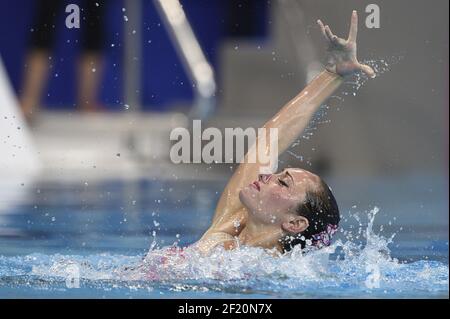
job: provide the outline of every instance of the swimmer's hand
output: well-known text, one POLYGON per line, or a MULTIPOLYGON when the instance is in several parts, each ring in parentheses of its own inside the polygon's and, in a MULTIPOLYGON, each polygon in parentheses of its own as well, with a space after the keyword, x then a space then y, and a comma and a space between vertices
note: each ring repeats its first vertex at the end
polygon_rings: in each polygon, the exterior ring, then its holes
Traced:
POLYGON ((375 77, 375 73, 370 66, 359 63, 357 59, 357 47, 356 40, 357 36, 358 20, 357 13, 354 9, 352 13, 349 35, 347 40, 338 37, 332 33, 330 28, 328 25, 324 25, 321 20, 317 21, 326 40, 328 44, 328 59, 326 67, 327 70, 342 76, 348 75, 358 71, 361 71, 371 78, 375 77))

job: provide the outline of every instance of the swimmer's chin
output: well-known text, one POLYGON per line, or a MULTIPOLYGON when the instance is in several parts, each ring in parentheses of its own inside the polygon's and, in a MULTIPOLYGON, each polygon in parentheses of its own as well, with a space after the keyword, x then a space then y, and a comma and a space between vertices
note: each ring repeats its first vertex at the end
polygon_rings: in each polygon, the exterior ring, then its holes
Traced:
POLYGON ((258 190, 257 190, 253 187, 250 185, 243 187, 239 192, 239 199, 242 204, 249 210, 251 210, 255 207, 257 202, 259 198, 258 190))
POLYGON ((248 186, 246 186, 240 190, 239 193, 239 198, 241 202, 244 206, 248 207, 248 202, 250 197, 251 199, 251 194, 253 190, 248 186))

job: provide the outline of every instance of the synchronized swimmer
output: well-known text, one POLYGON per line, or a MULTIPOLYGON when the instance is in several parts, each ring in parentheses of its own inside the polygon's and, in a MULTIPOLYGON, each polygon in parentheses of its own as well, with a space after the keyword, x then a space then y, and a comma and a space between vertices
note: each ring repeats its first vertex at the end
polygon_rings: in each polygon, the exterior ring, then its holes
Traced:
MULTIPOLYGON (((338 204, 330 188, 320 177, 309 171, 297 168, 288 168, 277 174, 260 174, 261 168, 266 168, 266 164, 258 160, 248 161, 248 157, 257 144, 270 139, 268 136, 258 136, 255 143, 237 169, 226 186, 220 198, 210 227, 197 242, 187 248, 206 256, 215 246, 221 246, 228 250, 241 246, 261 247, 281 255, 299 244, 302 248, 310 246, 319 248, 330 245, 333 234, 337 231, 340 219, 338 204)), ((348 38, 342 39, 333 34, 329 26, 323 24, 319 19, 317 22, 328 45, 328 60, 324 70, 319 74, 295 97, 264 125, 265 132, 270 132, 270 128, 276 128, 278 132, 277 155, 281 154, 294 142, 307 126, 310 120, 321 104, 335 92, 344 81, 345 76, 361 71, 371 78, 376 75, 370 66, 359 63, 356 56, 357 48, 356 44, 358 19, 357 12, 353 10, 348 38)), ((173 247, 160 255, 152 250, 145 259, 160 256, 159 263, 167 266, 171 255, 184 258, 183 249, 173 247)), ((265 158, 270 154, 270 148, 265 148, 265 158)), ((147 275, 152 276, 151 270, 147 275)))
MULTIPOLYGON (((206 253, 216 246, 221 245, 227 249, 232 249, 240 245, 244 245, 275 249, 281 253, 291 250, 294 245, 321 247, 330 245, 332 235, 336 232, 340 219, 339 209, 336 200, 327 184, 318 176, 306 170, 290 168, 276 174, 259 174, 262 163, 250 163, 243 161, 230 179, 219 200, 211 226, 194 246, 201 251, 206 253)), ((321 20, 317 22, 328 45, 328 54, 326 68, 310 82, 307 87, 289 102, 271 119, 265 124, 264 128, 278 128, 278 154, 282 153, 297 139, 321 104, 335 92, 343 82, 345 76, 361 71, 371 78, 376 74, 370 66, 359 63, 357 59, 357 35, 358 19, 357 12, 353 10, 348 38, 342 39, 333 34, 329 26, 323 24, 321 20)))

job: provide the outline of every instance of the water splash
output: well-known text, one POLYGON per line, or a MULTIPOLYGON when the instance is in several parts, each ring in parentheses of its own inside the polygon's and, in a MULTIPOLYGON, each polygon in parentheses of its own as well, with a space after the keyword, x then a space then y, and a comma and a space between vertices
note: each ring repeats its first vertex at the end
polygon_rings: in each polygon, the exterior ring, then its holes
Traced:
MULTIPOLYGON (((344 104, 345 100, 349 96, 356 96, 362 87, 371 80, 365 73, 359 72, 353 74, 347 78, 339 92, 328 99, 327 103, 323 104, 314 115, 300 138, 293 143, 287 153, 302 162, 306 160, 306 164, 311 165, 310 159, 307 159, 299 155, 295 152, 293 150, 305 140, 310 140, 318 129, 320 125, 332 122, 327 117, 328 112, 332 109, 339 109, 344 104)), ((391 70, 391 68, 402 60, 403 56, 402 55, 378 59, 367 59, 360 62, 363 64, 369 65, 375 72, 375 78, 377 78, 391 70)))
POLYGON ((268 296, 295 297, 412 297, 448 296, 448 265, 440 262, 423 260, 411 263, 405 263, 391 257, 389 246, 393 242, 394 234, 388 238, 375 233, 373 229, 374 221, 379 209, 375 207, 366 217, 368 221, 365 228, 360 217, 360 226, 364 244, 354 240, 346 230, 331 246, 305 253, 296 247, 290 252, 281 256, 274 256, 275 252, 253 247, 243 247, 229 252, 219 247, 208 256, 202 256, 192 249, 182 250, 176 247, 156 248, 155 241, 145 257, 103 254, 85 256, 53 255, 34 254, 22 257, 0 257, 0 285, 18 286, 23 285, 38 289, 54 289, 63 287, 68 275, 68 269, 74 265, 78 266, 82 286, 103 290, 108 289, 126 289, 130 291, 148 290, 170 293, 181 292, 204 293, 256 293, 268 296))

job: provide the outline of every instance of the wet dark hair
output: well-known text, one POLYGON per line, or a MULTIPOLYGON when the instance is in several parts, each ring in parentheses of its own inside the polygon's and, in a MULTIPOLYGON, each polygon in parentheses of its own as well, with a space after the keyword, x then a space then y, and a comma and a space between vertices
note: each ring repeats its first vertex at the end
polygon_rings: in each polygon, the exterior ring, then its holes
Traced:
POLYGON ((302 216, 308 219, 309 225, 304 232, 294 235, 289 235, 281 239, 281 243, 284 251, 290 251, 295 246, 300 244, 303 249, 305 247, 308 240, 312 240, 312 236, 318 234, 327 229, 327 225, 338 225, 340 220, 339 208, 338 207, 337 202, 328 185, 321 179, 317 188, 307 190, 305 200, 297 207, 296 211, 300 217, 302 216))

